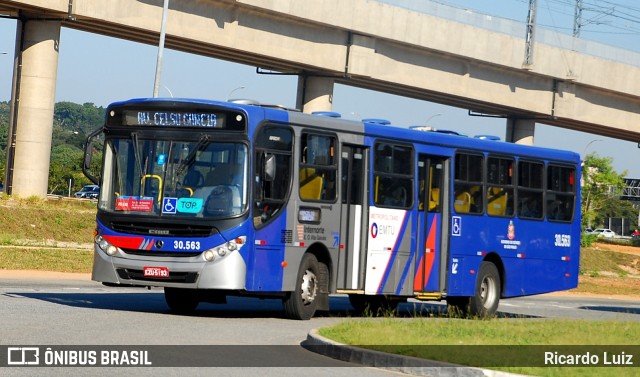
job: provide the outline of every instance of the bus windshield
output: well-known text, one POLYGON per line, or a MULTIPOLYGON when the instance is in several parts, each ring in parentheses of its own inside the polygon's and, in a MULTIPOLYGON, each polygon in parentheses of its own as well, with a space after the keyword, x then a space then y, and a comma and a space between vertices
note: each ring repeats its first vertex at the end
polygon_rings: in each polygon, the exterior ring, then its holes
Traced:
POLYGON ((129 137, 113 137, 106 140, 103 183, 99 204, 101 210, 114 213, 130 213, 138 215, 172 217, 226 218, 241 214, 247 207, 247 144, 240 142, 222 142, 212 141, 210 135, 204 134, 197 140, 162 140, 139 137, 134 133, 129 137))

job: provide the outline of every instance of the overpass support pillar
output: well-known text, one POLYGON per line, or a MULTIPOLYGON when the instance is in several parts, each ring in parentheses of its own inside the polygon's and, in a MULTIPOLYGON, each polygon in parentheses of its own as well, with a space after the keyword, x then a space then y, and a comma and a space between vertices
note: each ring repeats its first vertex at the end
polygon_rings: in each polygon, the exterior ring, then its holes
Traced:
POLYGON ((533 145, 534 141, 535 125, 535 121, 531 119, 527 119, 507 118, 506 141, 515 143, 520 144, 529 145, 533 145))
POLYGON ((12 91, 12 101, 8 140, 5 186, 7 193, 22 197, 36 196, 45 197, 47 193, 51 148, 54 106, 56 86, 59 44, 61 25, 60 21, 45 21, 22 18, 17 23, 16 53, 12 91))
POLYGON ((296 108, 301 110, 305 113, 311 113, 317 111, 331 111, 332 109, 334 79, 329 77, 312 76, 300 75, 298 82, 298 86, 296 108))

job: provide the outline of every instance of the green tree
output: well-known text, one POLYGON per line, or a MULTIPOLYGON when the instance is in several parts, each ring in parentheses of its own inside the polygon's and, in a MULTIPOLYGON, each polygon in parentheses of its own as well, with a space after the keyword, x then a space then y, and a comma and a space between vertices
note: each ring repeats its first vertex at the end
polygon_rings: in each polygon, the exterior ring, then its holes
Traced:
POLYGON ((587 155, 583 163, 582 170, 582 218, 583 226, 591 227, 595 224, 602 224, 607 217, 620 217, 627 212, 626 205, 619 200, 619 195, 624 185, 624 177, 627 173, 618 174, 612 167, 612 158, 608 157, 601 157, 594 153, 587 155))
MULTIPOLYGON (((76 184, 71 188, 74 192, 78 190, 84 185, 89 183, 88 179, 82 174, 83 152, 87 134, 103 125, 105 108, 96 106, 92 103, 77 104, 70 102, 60 102, 55 105, 53 119, 52 143, 48 192, 67 195, 69 189, 68 186, 69 178, 74 178, 76 184)), ((4 181, 4 175, 8 137, 10 102, 0 102, 0 182, 4 181)))
POLYGON ((70 102, 60 102, 55 105, 53 124, 52 147, 49 181, 49 193, 67 195, 69 191, 69 181, 72 177, 74 183, 71 189, 72 193, 77 191, 83 186, 90 183, 82 172, 84 153, 83 153, 87 135, 92 131, 101 126, 104 120, 105 108, 98 107, 91 103, 78 104, 70 102))

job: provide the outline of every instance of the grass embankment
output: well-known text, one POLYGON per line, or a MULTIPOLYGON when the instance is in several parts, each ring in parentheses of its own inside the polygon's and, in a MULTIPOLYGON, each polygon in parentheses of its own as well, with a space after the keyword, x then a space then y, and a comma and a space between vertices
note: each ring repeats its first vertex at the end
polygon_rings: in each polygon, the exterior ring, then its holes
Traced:
POLYGON ((92 242, 95 225, 96 202, 54 199, 44 200, 34 198, 18 199, 0 195, 0 270, 41 270, 65 272, 91 272, 92 252, 85 246, 92 242))

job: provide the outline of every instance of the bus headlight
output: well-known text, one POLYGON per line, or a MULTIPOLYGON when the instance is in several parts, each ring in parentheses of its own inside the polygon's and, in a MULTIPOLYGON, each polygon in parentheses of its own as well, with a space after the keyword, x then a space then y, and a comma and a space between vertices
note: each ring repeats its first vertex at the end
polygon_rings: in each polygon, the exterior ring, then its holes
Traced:
POLYGON ((118 248, 115 246, 111 244, 105 239, 102 236, 98 235, 95 239, 95 243, 96 243, 99 249, 109 256, 115 256, 118 252, 118 248))
POLYGON ((215 254, 213 250, 211 248, 210 250, 206 250, 203 254, 204 259, 209 262, 214 260, 215 258, 215 254))
POLYGON ((223 257, 227 255, 232 252, 239 250, 244 244, 246 240, 246 236, 241 236, 229 241, 222 245, 206 250, 203 254, 204 259, 209 262, 215 260, 216 257, 223 257))

